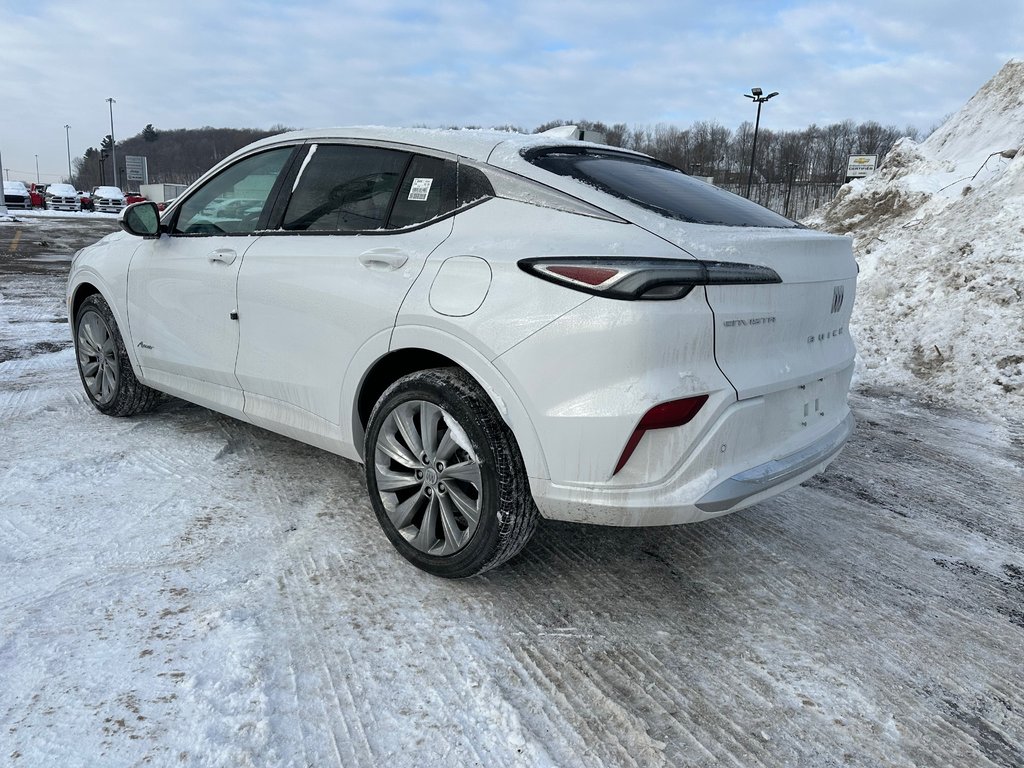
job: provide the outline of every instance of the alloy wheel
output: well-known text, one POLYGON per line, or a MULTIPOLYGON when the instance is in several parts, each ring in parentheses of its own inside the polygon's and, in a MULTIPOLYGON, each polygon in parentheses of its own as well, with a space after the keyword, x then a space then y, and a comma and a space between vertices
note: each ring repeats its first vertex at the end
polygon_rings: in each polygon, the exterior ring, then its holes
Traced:
POLYGON ((378 493, 390 520, 400 534, 416 549, 429 555, 446 556, 458 552, 470 542, 479 524, 482 496, 481 465, 462 426, 446 411, 434 403, 423 400, 409 400, 399 404, 386 416, 378 433, 375 447, 374 468, 378 493))
POLYGON ((89 311, 83 314, 79 323, 77 336, 78 348, 78 360, 84 382, 90 394, 96 402, 102 405, 109 403, 117 394, 119 378, 119 365, 116 340, 103 318, 96 311, 89 311))

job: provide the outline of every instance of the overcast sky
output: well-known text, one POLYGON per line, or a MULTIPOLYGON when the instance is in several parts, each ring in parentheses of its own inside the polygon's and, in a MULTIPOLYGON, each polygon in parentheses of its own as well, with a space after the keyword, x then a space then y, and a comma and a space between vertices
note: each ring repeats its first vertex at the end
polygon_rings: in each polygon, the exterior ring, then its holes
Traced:
POLYGON ((11 178, 34 182, 36 154, 42 182, 57 181, 68 169, 65 123, 70 125, 70 155, 77 157, 111 131, 107 98, 112 96, 115 138, 137 135, 148 122, 160 129, 191 127, 319 127, 333 125, 515 125, 530 130, 551 119, 585 119, 640 125, 717 121, 731 129, 754 117, 754 106, 741 95, 754 86, 781 93, 763 108, 762 127, 791 130, 848 119, 928 129, 958 108, 1010 58, 1024 58, 1024 0, 862 0, 855 2, 700 0, 506 0, 498 3, 473 0, 256 1, 182 0, 135 2, 0 0, 0 153, 11 178))

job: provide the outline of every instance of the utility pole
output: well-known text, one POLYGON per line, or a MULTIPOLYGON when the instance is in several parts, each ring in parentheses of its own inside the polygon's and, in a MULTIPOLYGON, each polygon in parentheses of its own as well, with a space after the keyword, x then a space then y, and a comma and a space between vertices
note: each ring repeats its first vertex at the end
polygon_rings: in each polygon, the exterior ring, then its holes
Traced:
POLYGON ((113 186, 118 187, 119 185, 119 181, 117 171, 117 166, 114 131, 112 107, 116 100, 112 97, 105 99, 109 104, 110 111, 111 141, 112 172, 113 178, 113 186))
POLYGON ((68 177, 68 183, 71 184, 73 176, 72 171, 70 144, 69 131, 71 126, 69 124, 65 124, 67 143, 68 169, 69 172, 68 177))

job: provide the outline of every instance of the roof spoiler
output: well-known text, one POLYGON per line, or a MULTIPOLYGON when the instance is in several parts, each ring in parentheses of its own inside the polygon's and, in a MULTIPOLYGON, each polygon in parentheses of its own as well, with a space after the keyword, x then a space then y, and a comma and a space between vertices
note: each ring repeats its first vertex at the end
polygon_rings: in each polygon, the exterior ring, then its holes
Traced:
POLYGON ((607 144, 607 139, 605 134, 597 131, 582 129, 575 125, 566 125, 552 128, 542 132, 540 135, 550 136, 562 139, 578 141, 583 141, 600 144, 607 144))

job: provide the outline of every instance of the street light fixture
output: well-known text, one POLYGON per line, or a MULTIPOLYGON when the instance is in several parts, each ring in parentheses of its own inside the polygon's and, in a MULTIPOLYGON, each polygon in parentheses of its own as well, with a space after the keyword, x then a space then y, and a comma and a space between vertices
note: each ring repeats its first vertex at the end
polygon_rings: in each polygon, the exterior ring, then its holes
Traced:
POLYGON ((755 160, 761 105, 780 93, 774 92, 764 96, 762 89, 758 87, 753 87, 750 94, 744 94, 745 97, 750 99, 757 104, 757 109, 749 173, 746 194, 746 198, 750 198, 755 160))
POLYGON ((72 183, 72 166, 71 159, 70 144, 69 131, 71 126, 69 124, 65 124, 67 143, 68 167, 69 174, 68 177, 68 184, 72 183))
POLYGON ((111 147, 110 147, 112 162, 112 166, 113 186, 119 187, 119 183, 117 171, 117 167, 114 132, 112 106, 116 101, 112 96, 106 99, 110 106, 110 123, 111 129, 110 133, 111 139, 111 147))

